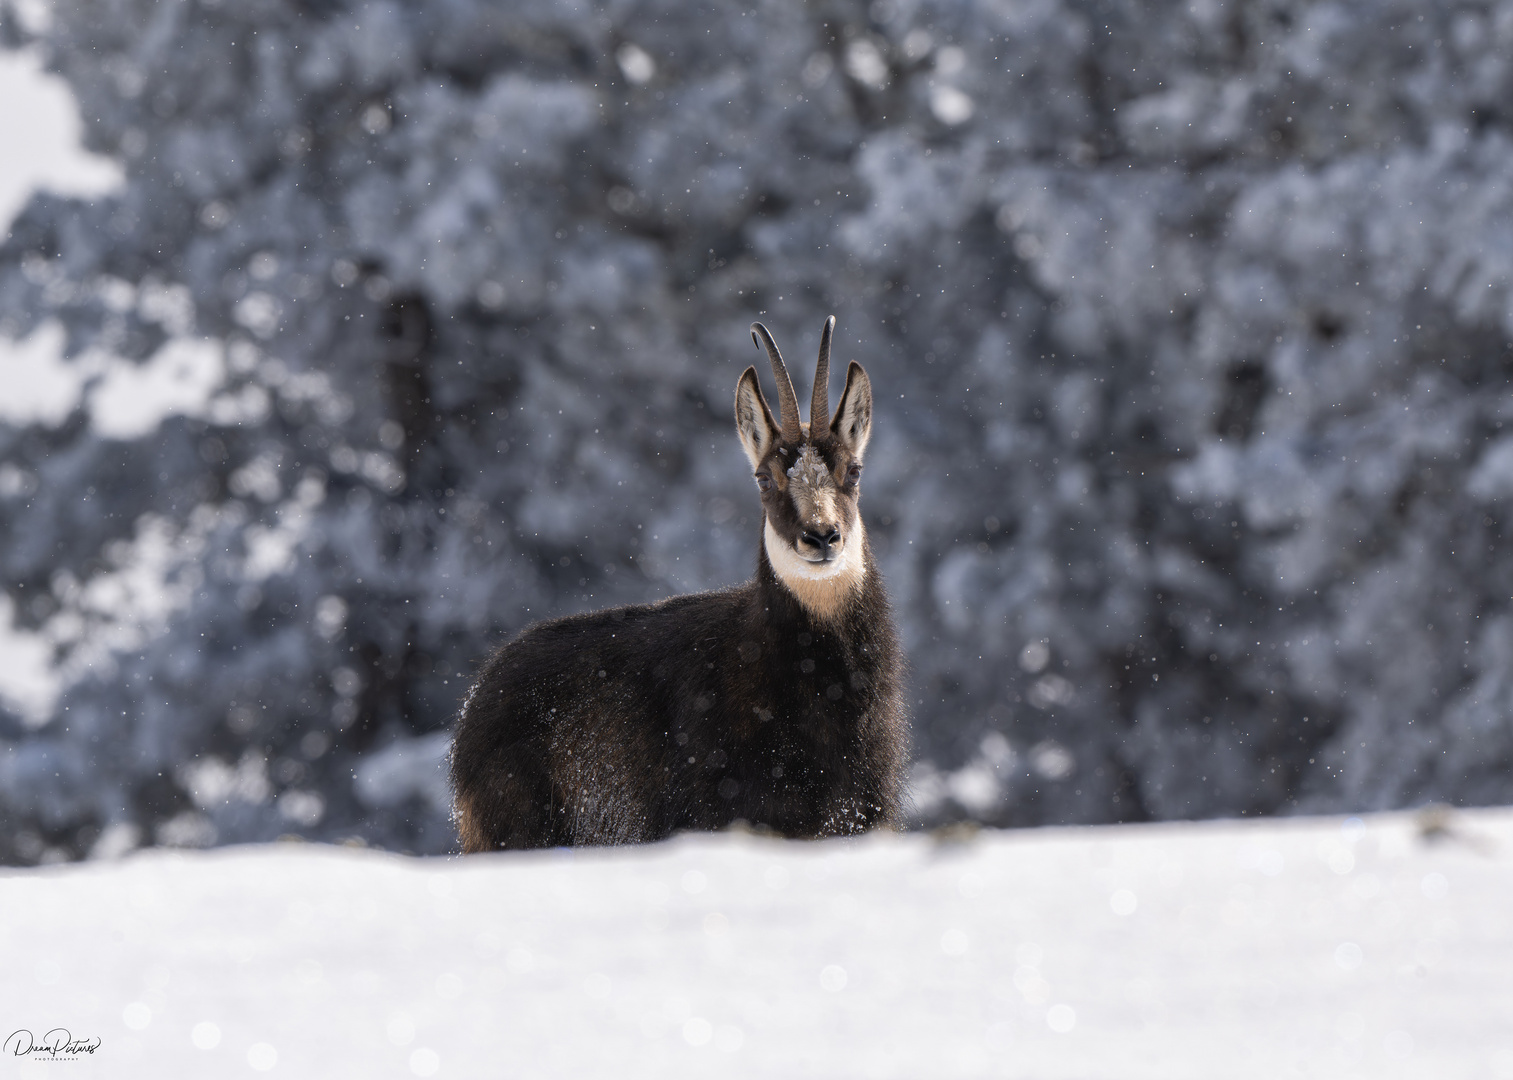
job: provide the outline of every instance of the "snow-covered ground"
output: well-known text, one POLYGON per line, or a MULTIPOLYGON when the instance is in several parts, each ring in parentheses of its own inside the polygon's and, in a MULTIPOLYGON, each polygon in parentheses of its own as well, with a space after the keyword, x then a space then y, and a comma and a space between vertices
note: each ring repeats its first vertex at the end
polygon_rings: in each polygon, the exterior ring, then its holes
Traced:
POLYGON ((306 1077, 1018 1077, 1037 1078, 1513 1077, 1513 810, 1427 815, 869 837, 849 842, 787 843, 738 834, 691 836, 644 848, 426 860, 298 843, 184 854, 153 850, 117 860, 0 875, 0 1012, 7 1031, 61 1028, 100 1044, 92 1054, 48 1067, 5 1057, 0 1076, 135 1077, 301 1076, 306 1077))

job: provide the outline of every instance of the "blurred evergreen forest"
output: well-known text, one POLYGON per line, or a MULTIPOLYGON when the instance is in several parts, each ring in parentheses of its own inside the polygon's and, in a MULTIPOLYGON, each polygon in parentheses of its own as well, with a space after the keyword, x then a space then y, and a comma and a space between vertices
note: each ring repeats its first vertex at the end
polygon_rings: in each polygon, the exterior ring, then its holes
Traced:
POLYGON ((26 863, 123 851, 139 844, 201 845, 298 835, 441 853, 453 844, 439 762, 469 677, 489 649, 536 618, 740 582, 754 567, 760 522, 730 414, 737 374, 758 360, 745 327, 760 316, 807 382, 823 318, 838 316, 837 362, 864 362, 880 395, 863 505, 912 658, 918 820, 1033 825, 1506 802, 1513 798, 1513 431, 1513 3, 1057 0, 761 0, 748 4, 623 0, 58 0, 45 24, 4 15, 3 42, 38 48, 78 96, 89 148, 123 163, 126 185, 108 199, 33 198, 0 249, 0 336, 14 348, 62 351, 79 391, 54 413, 0 423, 0 623, 34 691, 0 705, 0 861, 26 863), (169 403, 145 420, 120 405, 138 391, 169 403))

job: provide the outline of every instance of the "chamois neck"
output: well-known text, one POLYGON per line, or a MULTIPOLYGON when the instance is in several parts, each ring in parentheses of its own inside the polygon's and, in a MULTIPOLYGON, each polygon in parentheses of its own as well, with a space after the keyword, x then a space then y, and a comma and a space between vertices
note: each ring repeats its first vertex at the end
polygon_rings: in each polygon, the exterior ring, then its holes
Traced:
POLYGON ((863 525, 859 518, 840 558, 831 563, 815 564, 802 559, 778 537, 770 522, 765 522, 760 562, 762 576, 771 576, 771 586, 786 591, 816 623, 837 627, 847 609, 860 596, 868 580, 871 555, 863 525))

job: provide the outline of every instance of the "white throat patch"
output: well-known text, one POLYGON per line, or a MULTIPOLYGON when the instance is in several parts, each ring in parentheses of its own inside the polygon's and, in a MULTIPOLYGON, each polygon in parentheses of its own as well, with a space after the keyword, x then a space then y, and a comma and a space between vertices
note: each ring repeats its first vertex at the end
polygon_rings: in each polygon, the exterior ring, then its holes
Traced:
POLYGON ((821 619, 831 619, 839 614, 850 594, 860 587, 866 573, 864 530, 859 516, 839 556, 829 562, 815 563, 804 559, 778 535, 769 521, 764 521, 764 546, 769 562, 778 578, 811 614, 821 619))

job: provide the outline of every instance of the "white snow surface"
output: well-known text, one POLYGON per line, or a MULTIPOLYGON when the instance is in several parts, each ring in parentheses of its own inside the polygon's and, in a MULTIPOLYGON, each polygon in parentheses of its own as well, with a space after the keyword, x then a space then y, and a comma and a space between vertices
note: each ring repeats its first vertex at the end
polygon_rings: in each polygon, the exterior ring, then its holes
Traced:
POLYGON ((53 1066, 6 1057, 0 1074, 115 1078, 274 1075, 309 1077, 1018 1077, 1033 1078, 1513 1077, 1513 920, 1513 810, 1456 813, 1036 830, 792 843, 739 834, 691 835, 648 847, 419 859, 355 849, 288 844, 185 853, 152 850, 116 860, 0 874, 0 1016, 7 1031, 64 1028, 99 1048, 53 1066))

